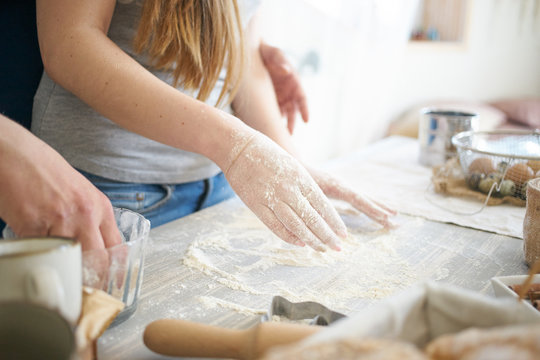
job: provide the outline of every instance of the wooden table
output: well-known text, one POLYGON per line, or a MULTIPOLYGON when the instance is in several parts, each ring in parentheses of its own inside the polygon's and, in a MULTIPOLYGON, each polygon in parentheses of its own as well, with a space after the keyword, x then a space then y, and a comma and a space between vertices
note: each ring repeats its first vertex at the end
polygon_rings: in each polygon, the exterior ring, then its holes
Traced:
MULTIPOLYGON (((399 226, 389 232, 371 228, 365 219, 345 214, 344 218, 354 236, 339 257, 321 260, 320 266, 305 266, 289 265, 265 259, 267 250, 269 258, 279 251, 287 251, 286 247, 277 249, 281 243, 261 225, 238 199, 234 199, 154 229, 146 253, 144 280, 137 310, 131 318, 103 334, 98 345, 99 359, 155 359, 164 358, 147 350, 142 341, 142 333, 146 325, 153 320, 163 318, 179 318, 234 328, 246 328, 258 322, 262 312, 269 308, 273 296, 280 292, 300 300, 311 300, 319 294, 318 300, 324 303, 326 293, 342 294, 340 286, 348 282, 353 285, 350 298, 343 295, 343 300, 332 305, 334 309, 350 314, 415 283, 431 280, 452 284, 491 295, 490 279, 495 276, 527 274, 527 267, 523 262, 522 239, 442 222, 429 220, 429 214, 423 217, 400 214, 396 219, 399 226), (194 257, 211 266, 202 270, 188 261, 194 257), (371 264, 364 258, 369 251, 376 251, 371 264), (246 249, 263 249, 262 253, 249 253, 246 249), (212 248, 216 245, 229 244, 220 251, 212 248), (276 245, 262 245, 265 241, 276 245)), ((352 166, 383 150, 386 157, 392 158, 394 150, 414 140, 391 138, 380 144, 373 145, 344 160, 352 166)), ((301 258, 303 249, 293 249, 301 258)), ((305 260, 304 265, 317 260, 305 260)))

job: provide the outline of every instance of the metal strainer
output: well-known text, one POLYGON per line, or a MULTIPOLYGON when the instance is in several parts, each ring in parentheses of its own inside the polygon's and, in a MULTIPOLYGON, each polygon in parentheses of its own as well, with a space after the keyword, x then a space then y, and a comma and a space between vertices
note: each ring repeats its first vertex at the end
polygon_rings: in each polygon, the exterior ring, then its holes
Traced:
POLYGON ((526 189, 528 181, 540 176, 540 130, 531 131, 515 130, 500 130, 485 132, 469 131, 460 133, 452 137, 452 142, 456 148, 461 166, 468 186, 473 190, 497 197, 503 197, 508 196, 522 199, 526 198, 526 189))

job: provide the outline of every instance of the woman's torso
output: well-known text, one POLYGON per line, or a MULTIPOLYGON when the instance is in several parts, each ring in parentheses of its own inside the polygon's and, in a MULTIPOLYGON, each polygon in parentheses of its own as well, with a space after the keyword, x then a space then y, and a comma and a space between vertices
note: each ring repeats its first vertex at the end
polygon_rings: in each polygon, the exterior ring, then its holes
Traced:
MULTIPOLYGON (((207 158, 195 153, 188 152, 165 145, 124 129, 102 116, 75 96, 54 82, 44 73, 34 100, 32 131, 59 152, 72 166, 96 175, 119 181, 146 183, 182 183, 199 180, 213 176, 219 172, 219 168, 207 158)), ((119 1, 116 5, 108 34, 109 38, 128 54, 163 81, 172 84, 172 78, 168 72, 151 69, 145 56, 136 55, 132 48, 132 41, 137 29, 142 3, 141 1, 119 1)), ((221 76, 206 103, 215 106, 223 85, 223 76, 221 76)), ((179 88, 184 93, 194 96, 192 92, 179 88)), ((230 112, 230 106, 222 109, 230 112)), ((253 10, 252 4, 248 7, 253 10)))

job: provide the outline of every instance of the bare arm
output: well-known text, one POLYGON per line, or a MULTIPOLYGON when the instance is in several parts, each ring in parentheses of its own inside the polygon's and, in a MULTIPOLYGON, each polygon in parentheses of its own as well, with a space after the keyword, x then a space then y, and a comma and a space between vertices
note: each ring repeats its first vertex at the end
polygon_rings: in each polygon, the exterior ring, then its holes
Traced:
MULTIPOLYGON (((298 162, 266 137, 236 118, 185 95, 155 77, 115 45, 106 35, 116 0, 37 0, 38 33, 45 69, 51 78, 105 116, 124 128, 165 144, 204 155, 214 161, 224 172, 233 189, 249 208, 271 229, 284 240, 299 245, 308 244, 316 249, 324 250, 322 243, 339 249, 337 234, 343 235, 345 231, 343 224, 320 190, 298 162)), ((256 129, 265 131, 277 140, 282 132, 272 132, 273 127, 266 127, 267 122, 251 117, 246 123, 256 129)), ((250 108, 241 114, 252 113, 250 108)))
POLYGON ((282 125, 279 105, 269 72, 265 66, 259 50, 262 41, 257 26, 257 18, 255 17, 251 20, 246 33, 247 51, 249 59, 249 65, 238 93, 232 104, 236 115, 247 124, 257 130, 267 135, 292 155, 300 160, 300 153, 296 148, 286 127, 282 125))
MULTIPOLYGON (((271 78, 264 65, 259 49, 261 41, 257 28, 257 19, 253 18, 249 25, 247 36, 250 65, 239 92, 233 103, 236 114, 249 125, 267 135, 297 159, 301 160, 300 153, 296 148, 292 138, 286 127, 281 125, 279 108, 271 78)), ((391 226, 390 215, 396 215, 394 211, 360 194, 335 177, 304 164, 310 174, 326 196, 346 201, 359 210, 387 228, 391 226)), ((334 228, 339 227, 335 223, 334 228)))
POLYGON ((204 155, 225 169, 229 164, 235 137, 251 134, 250 130, 236 118, 181 93, 157 78, 124 52, 106 36, 116 0, 37 0, 37 18, 38 34, 45 70, 53 80, 77 96, 103 115, 124 128, 165 144, 204 155), (222 141, 225 136, 232 141, 222 141))

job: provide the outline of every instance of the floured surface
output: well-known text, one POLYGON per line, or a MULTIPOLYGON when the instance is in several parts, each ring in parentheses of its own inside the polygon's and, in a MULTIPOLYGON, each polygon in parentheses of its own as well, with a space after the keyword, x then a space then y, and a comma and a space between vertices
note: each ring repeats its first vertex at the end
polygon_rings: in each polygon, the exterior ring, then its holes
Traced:
POLYGON ((506 204, 487 207, 479 211, 482 207, 482 203, 475 199, 447 196, 435 193, 431 184, 431 178, 432 170, 419 164, 418 159, 419 144, 414 139, 394 137, 381 142, 368 153, 360 152, 349 157, 335 161, 328 165, 328 170, 346 180, 352 187, 377 200, 381 201, 404 214, 423 217, 427 219, 455 224, 515 237, 522 238, 523 219, 525 215, 525 208, 506 204))
MULTIPOLYGON (((349 225, 349 237, 342 242, 342 251, 317 252, 308 247, 299 247, 287 244, 270 233, 258 219, 245 207, 241 207, 227 218, 226 224, 214 223, 216 229, 198 237, 191 243, 180 261, 192 270, 202 272, 216 282, 244 295, 268 297, 280 295, 294 302, 303 301, 317 301, 337 311, 350 312, 358 308, 358 303, 362 299, 368 302, 386 297, 417 282, 433 277, 431 273, 414 267, 398 250, 402 245, 397 231, 381 229, 367 218, 343 216, 349 225)), ((403 226, 409 227, 422 226, 424 220, 415 220, 403 226)), ((207 306, 220 306, 219 301, 209 302, 205 298, 200 302, 207 306)), ((241 312, 242 304, 236 309, 241 312)), ((253 308, 249 312, 257 312, 253 308)))
MULTIPOLYGON (((376 146, 373 153, 363 153, 370 169, 385 169, 379 173, 364 173, 358 157, 337 164, 336 173, 352 183, 370 182, 371 186, 357 188, 386 202, 400 205, 401 214, 396 217, 398 228, 384 232, 362 215, 357 215, 340 203, 341 211, 351 234, 340 252, 315 253, 312 249, 294 247, 278 239, 236 198, 151 230, 145 259, 144 276, 139 304, 134 316, 106 332, 99 340, 99 359, 151 359, 162 358, 150 352, 141 341, 143 329, 151 321, 164 318, 178 318, 232 328, 246 328, 254 325, 270 307, 273 295, 281 295, 292 301, 315 301, 351 317, 365 308, 416 283, 431 280, 451 284, 482 293, 491 293, 490 279, 495 276, 526 274, 527 270, 523 257, 522 240, 498 234, 455 225, 442 221, 428 221, 432 215, 428 209, 421 213, 422 199, 413 193, 415 185, 410 182, 388 189, 389 183, 399 183, 399 177, 391 179, 392 175, 408 170, 423 179, 426 170, 409 166, 402 153, 384 153, 376 146), (414 212, 423 217, 405 215, 414 212), (395 157, 392 164, 388 157, 395 157), (403 199, 409 199, 408 207, 403 199)), ((492 219, 491 223, 503 222, 499 219, 492 219)))

